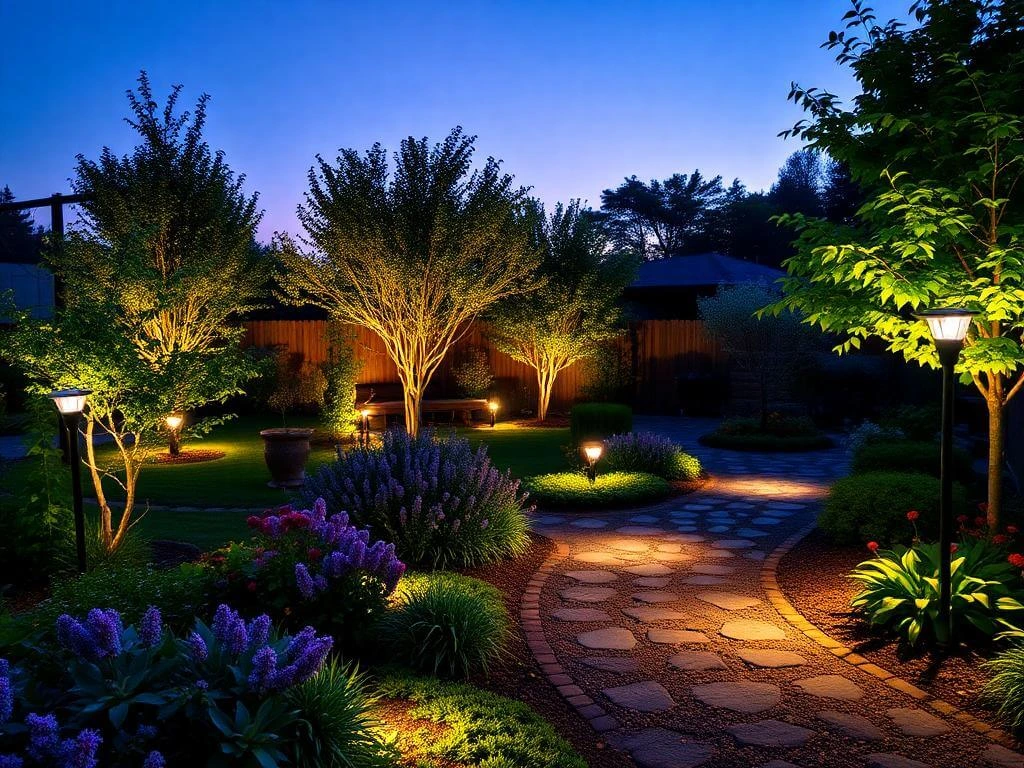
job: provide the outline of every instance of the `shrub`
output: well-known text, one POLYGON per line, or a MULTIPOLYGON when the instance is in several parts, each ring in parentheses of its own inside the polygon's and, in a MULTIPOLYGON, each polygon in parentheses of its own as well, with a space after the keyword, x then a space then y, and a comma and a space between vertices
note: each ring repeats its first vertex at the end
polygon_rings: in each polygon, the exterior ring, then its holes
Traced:
POLYGON ((413 707, 405 713, 408 718, 444 725, 444 735, 438 739, 434 728, 399 728, 398 737, 402 752, 420 760, 431 757, 437 758, 445 765, 477 765, 491 768, 586 768, 586 763, 556 731, 527 705, 463 684, 391 674, 381 679, 379 690, 384 697, 412 701, 413 707))
POLYGON ((399 554, 406 563, 433 569, 477 565, 524 553, 529 544, 524 495, 509 473, 500 473, 491 463, 484 445, 474 451, 468 441, 453 434, 440 438, 428 429, 415 438, 400 430, 385 431, 379 446, 354 448, 338 455, 338 459, 308 478, 301 495, 307 500, 323 497, 331 508, 347 510, 355 524, 370 526, 375 534, 394 542, 399 554))
POLYGON ((378 699, 371 695, 366 677, 331 658, 314 676, 290 689, 286 694, 289 704, 302 713, 295 742, 295 764, 301 768, 320 768, 324 766, 344 766, 348 768, 391 768, 398 763, 397 751, 392 744, 385 742, 379 735, 380 725, 371 710, 378 699))
POLYGON ((395 555, 394 545, 379 540, 371 544, 369 530, 352 527, 345 512, 328 515, 325 501, 317 498, 311 510, 294 510, 285 506, 275 514, 248 517, 248 523, 257 533, 250 544, 233 544, 208 558, 218 576, 215 585, 223 595, 239 604, 268 609, 275 619, 292 628, 307 623, 332 633, 344 647, 361 639, 361 635, 384 610, 387 598, 394 590, 406 567, 395 555))
POLYGON ((1024 644, 1017 643, 982 664, 984 670, 992 675, 981 691, 981 700, 996 708, 999 715, 1010 727, 1016 735, 1024 734, 1024 644))
MULTIPOLYGON (((897 634, 911 646, 936 639, 939 593, 939 551, 937 543, 931 543, 878 551, 874 558, 861 563, 851 574, 851 578, 863 587, 853 599, 852 605, 875 626, 897 634)), ((999 631, 1020 631, 1020 619, 1024 617, 1024 584, 1019 571, 1008 562, 1006 549, 983 538, 968 538, 960 542, 952 561, 951 618, 953 637, 966 639, 972 634, 989 640, 999 631)))
MULTIPOLYGON (((913 509, 920 513, 918 524, 925 538, 933 537, 937 532, 938 510, 940 491, 938 479, 924 474, 892 472, 870 472, 840 479, 831 487, 818 520, 818 527, 833 541, 840 544, 862 544, 868 541, 877 541, 883 546, 889 546, 906 539, 907 528, 906 513, 913 509)), ((962 486, 954 484, 954 510, 966 508, 965 492, 962 486)))
POLYGON ((833 443, 828 436, 816 428, 810 419, 771 413, 764 425, 760 420, 751 418, 734 418, 723 421, 716 430, 700 437, 699 441, 707 446, 737 450, 772 452, 789 452, 815 450, 830 447, 833 443))
POLYGON ((589 401, 600 402, 620 402, 628 399, 633 395, 636 382, 633 367, 631 343, 624 337, 599 343, 595 347, 593 356, 586 359, 583 364, 585 382, 580 393, 589 401))
POLYGON ((699 459, 686 453, 670 439, 650 433, 632 433, 614 435, 605 442, 605 449, 602 462, 606 468, 612 471, 635 472, 647 472, 669 480, 696 480, 703 474, 699 459))
POLYGON ((465 678, 477 672, 487 672, 490 666, 503 652, 507 637, 509 621, 500 591, 486 582, 450 573, 439 572, 434 574, 414 576, 405 580, 394 607, 382 623, 382 631, 392 659, 420 673, 449 678, 465 678))
POLYGON ((326 382, 326 389, 321 417, 325 428, 334 440, 339 440, 351 436, 357 429, 360 415, 355 405, 357 380, 362 364, 355 354, 349 341, 341 335, 339 331, 332 330, 329 337, 329 360, 322 366, 326 382))
POLYGON ((574 445, 590 440, 602 440, 614 434, 624 434, 632 431, 632 409, 626 405, 610 403, 584 403, 573 406, 570 415, 570 436, 574 445))
POLYGON ((905 439, 905 434, 900 429, 883 427, 869 420, 864 420, 855 429, 850 432, 846 440, 846 447, 849 454, 854 455, 864 446, 878 442, 894 441, 905 439))
POLYGON ((941 408, 937 405, 924 405, 920 406, 905 405, 889 410, 883 414, 880 420, 880 425, 884 428, 900 431, 908 440, 930 442, 935 440, 941 424, 941 408))
POLYGON ((188 636, 178 639, 165 629, 160 612, 150 607, 135 626, 124 628, 122 616, 115 610, 94 608, 83 618, 62 614, 56 622, 58 685, 38 685, 34 669, 17 669, 0 660, 0 690, 13 690, 11 705, 0 710, 0 723, 16 717, 29 726, 0 728, 0 750, 24 752, 37 764, 118 766, 206 764, 211 761, 270 766, 291 762, 296 731, 306 712, 296 710, 286 694, 319 672, 332 647, 331 637, 319 637, 309 626, 293 637, 273 635, 268 615, 247 622, 225 604, 217 609, 211 627, 197 620, 188 636), (58 704, 65 720, 87 730, 65 736, 53 715, 31 714, 53 711, 58 704), (70 749, 78 753, 78 762, 56 759, 70 749), (40 752, 52 760, 37 760, 40 752))
POLYGON ((599 474, 593 483, 581 472, 562 472, 535 476, 524 481, 524 486, 537 503, 548 506, 608 507, 631 505, 663 498, 671 493, 671 487, 665 479, 652 474, 640 472, 615 472, 599 474))
POLYGON ((266 403, 269 408, 281 414, 283 422, 287 413, 299 410, 314 411, 324 405, 328 382, 321 367, 306 360, 301 353, 289 353, 285 351, 277 356, 272 389, 266 397, 266 403))
POLYGON ((482 398, 486 397, 495 379, 488 358, 486 350, 478 346, 469 346, 463 351, 460 362, 453 368, 453 377, 461 396, 469 398, 482 398))
MULTIPOLYGON (((873 471, 917 472, 938 477, 940 468, 940 447, 937 443, 905 440, 874 442, 863 446, 854 454, 851 467, 852 473, 861 473, 873 471)), ((970 483, 974 477, 971 455, 963 449, 955 448, 952 455, 952 475, 959 483, 970 483)))

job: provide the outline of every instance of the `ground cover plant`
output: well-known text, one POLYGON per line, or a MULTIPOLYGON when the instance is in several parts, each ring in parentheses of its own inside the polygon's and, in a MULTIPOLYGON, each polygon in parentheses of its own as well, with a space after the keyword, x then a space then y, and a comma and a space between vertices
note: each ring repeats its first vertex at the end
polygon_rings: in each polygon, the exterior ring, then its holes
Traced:
POLYGON ((484 446, 474 451, 467 440, 454 434, 439 435, 428 429, 413 437, 402 430, 389 430, 383 435, 379 446, 354 448, 338 454, 337 459, 308 478, 300 494, 307 503, 322 497, 331 509, 347 510, 356 525, 370 526, 376 535, 394 543, 401 558, 411 565, 434 569, 484 564, 525 552, 528 545, 527 502, 517 480, 493 466, 484 446))
POLYGON ((682 480, 691 481, 699 479, 704 474, 699 459, 685 452, 669 438, 646 432, 629 432, 631 433, 613 435, 604 442, 604 451, 600 464, 602 468, 610 471, 631 472, 647 472, 669 480, 682 480))
POLYGON ((524 482, 524 488, 528 491, 531 500, 543 507, 618 507, 651 502, 668 496, 672 491, 672 487, 664 478, 646 472, 615 472, 599 473, 592 483, 583 472, 568 471, 529 477, 524 482))
POLYGON ((712 432, 701 436, 698 441, 707 446, 737 450, 773 452, 796 452, 822 449, 832 446, 832 439, 816 428, 809 419, 773 413, 767 419, 731 418, 724 421, 712 432))

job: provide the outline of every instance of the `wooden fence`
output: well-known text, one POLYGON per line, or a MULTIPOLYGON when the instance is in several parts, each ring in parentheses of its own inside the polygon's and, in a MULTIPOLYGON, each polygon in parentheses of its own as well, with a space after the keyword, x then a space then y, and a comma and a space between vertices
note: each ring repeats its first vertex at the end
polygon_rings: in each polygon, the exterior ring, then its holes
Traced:
MULTIPOLYGON (((707 335, 700 320, 646 320, 633 322, 618 342, 621 351, 630 358, 635 387, 634 401, 645 410, 671 412, 679 409, 679 379, 694 374, 721 373, 725 356, 707 335)), ((302 354, 305 360, 314 363, 326 362, 328 351, 328 320, 258 320, 247 322, 246 344, 250 346, 287 348, 290 352, 302 354)), ((445 360, 435 375, 433 385, 440 391, 454 390, 452 368, 467 346, 478 346, 486 349, 495 378, 500 381, 518 381, 532 393, 537 392, 533 370, 499 351, 489 342, 484 323, 472 327, 445 360)), ((382 340, 373 332, 361 327, 351 326, 343 330, 353 338, 356 354, 362 363, 359 383, 398 383, 397 371, 387 354, 382 340)), ((555 404, 565 405, 580 399, 587 382, 587 366, 578 364, 563 371, 557 379, 552 397, 555 404)))

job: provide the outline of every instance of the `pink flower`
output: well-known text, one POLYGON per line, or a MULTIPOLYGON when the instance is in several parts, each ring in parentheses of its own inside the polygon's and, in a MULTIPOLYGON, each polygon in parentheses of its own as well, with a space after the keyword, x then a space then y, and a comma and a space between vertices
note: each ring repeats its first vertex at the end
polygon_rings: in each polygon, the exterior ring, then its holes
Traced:
POLYGON ((1001 545, 1006 543, 1009 541, 1009 537, 1004 534, 997 534, 992 537, 993 543, 1001 545))
POLYGON ((950 553, 956 553, 958 550, 958 544, 953 542, 950 546, 950 553))
POLYGON ((1016 567, 1024 569, 1024 554, 1017 553, 1013 553, 1008 556, 1008 562, 1012 565, 1016 567))
POLYGON ((869 541, 866 546, 873 553, 877 552, 879 548, 878 542, 874 541, 869 541))
POLYGON ((906 516, 909 521, 914 522, 919 518, 920 514, 917 510, 911 510, 906 513, 906 516))

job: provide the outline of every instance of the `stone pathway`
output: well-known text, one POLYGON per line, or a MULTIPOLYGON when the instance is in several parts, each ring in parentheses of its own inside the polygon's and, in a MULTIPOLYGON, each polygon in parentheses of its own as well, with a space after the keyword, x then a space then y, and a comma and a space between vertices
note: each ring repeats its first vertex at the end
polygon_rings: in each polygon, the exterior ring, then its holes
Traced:
POLYGON ((716 480, 707 489, 669 502, 628 512, 537 514, 535 528, 558 543, 557 554, 538 571, 525 595, 522 618, 530 646, 549 679, 610 746, 628 752, 640 768, 694 768, 698 766, 788 768, 816 766, 902 768, 1024 767, 1024 758, 974 731, 966 723, 934 712, 860 667, 853 667, 795 628, 775 609, 760 580, 762 561, 781 543, 812 524, 819 501, 831 480, 846 471, 841 449, 809 454, 771 455, 735 453, 696 447, 696 437, 708 425, 667 418, 635 427, 664 432, 695 450, 716 480))

